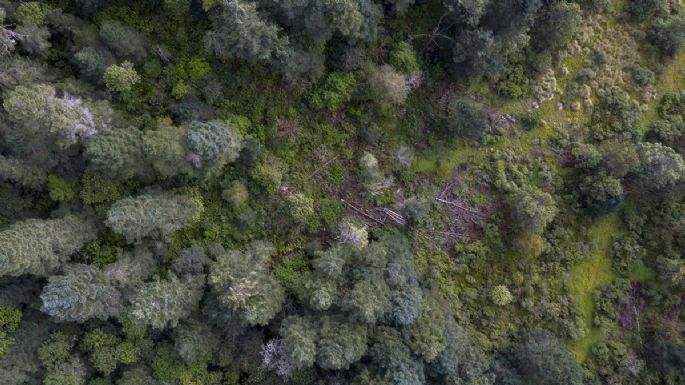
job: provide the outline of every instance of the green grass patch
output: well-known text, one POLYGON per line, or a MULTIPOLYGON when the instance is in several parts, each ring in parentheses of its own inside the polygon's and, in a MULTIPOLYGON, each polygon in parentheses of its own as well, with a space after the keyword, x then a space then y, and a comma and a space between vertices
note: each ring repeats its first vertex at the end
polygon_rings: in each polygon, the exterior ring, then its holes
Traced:
POLYGON ((569 288, 571 294, 577 301, 588 332, 584 337, 574 342, 571 347, 576 360, 581 363, 585 361, 592 345, 606 338, 605 332, 593 327, 594 303, 594 293, 596 289, 611 282, 614 277, 611 267, 611 260, 609 256, 609 249, 612 241, 618 230, 620 221, 617 213, 615 212, 603 217, 595 222, 590 229, 590 234, 593 251, 590 258, 573 268, 570 275, 569 288))

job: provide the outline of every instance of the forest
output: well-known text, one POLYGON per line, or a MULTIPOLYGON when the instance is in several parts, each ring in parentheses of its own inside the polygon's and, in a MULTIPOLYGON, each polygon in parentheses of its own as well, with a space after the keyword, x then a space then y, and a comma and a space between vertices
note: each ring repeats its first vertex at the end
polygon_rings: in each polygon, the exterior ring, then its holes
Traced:
POLYGON ((675 0, 0 0, 0 385, 685 385, 685 3, 675 0))

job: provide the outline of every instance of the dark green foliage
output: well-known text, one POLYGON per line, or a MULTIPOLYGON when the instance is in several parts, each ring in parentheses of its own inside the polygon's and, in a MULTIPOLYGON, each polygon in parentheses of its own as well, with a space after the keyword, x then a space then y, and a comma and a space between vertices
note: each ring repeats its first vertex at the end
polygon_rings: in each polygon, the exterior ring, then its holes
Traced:
POLYGON ((681 15, 673 15, 666 19, 657 21, 649 34, 649 38, 654 45, 658 48, 660 52, 664 55, 673 57, 679 52, 685 40, 685 18, 681 15))
POLYGON ((122 24, 116 21, 106 21, 100 26, 99 35, 103 42, 110 48, 121 58, 130 60, 136 63, 142 63, 147 56, 146 43, 144 38, 136 31, 130 27, 122 24))
POLYGON ((69 215, 62 218, 49 220, 31 219, 14 224, 0 233, 0 276, 18 276, 24 274, 46 275, 58 269, 70 256, 87 242, 95 238, 95 230, 91 221, 73 215, 69 215))
POLYGON ((584 176, 580 181, 578 187, 581 197, 581 203, 592 215, 600 215, 608 213, 617 207, 623 200, 625 196, 621 180, 601 173, 600 174, 584 176))
POLYGON ((121 179, 126 179, 135 176, 145 175, 147 169, 145 162, 142 132, 133 126, 126 128, 117 128, 105 131, 96 135, 87 143, 84 155, 89 162, 89 167, 95 172, 121 179))
POLYGON ((666 0, 631 0, 627 2, 625 10, 631 17, 638 21, 644 21, 655 16, 664 16, 668 14, 670 10, 670 3, 666 0))
POLYGON ((685 92, 681 91, 677 93, 672 93, 664 95, 659 102, 657 109, 658 113, 663 118, 672 121, 682 121, 682 118, 685 113, 685 92))
POLYGON ((532 32, 532 36, 531 43, 537 52, 548 50, 557 50, 565 47, 568 42, 572 39, 577 32, 580 26, 582 13, 579 5, 572 2, 561 1, 557 2, 553 2, 550 6, 545 8, 536 20, 536 24, 532 32))
POLYGON ((522 342, 513 347, 511 354, 511 360, 522 383, 533 385, 553 385, 557 384, 574 385, 583 385, 583 371, 560 340, 549 332, 541 330, 534 330, 527 333, 523 338, 522 342))
POLYGON ((554 218, 558 211, 556 204, 552 196, 548 193, 533 187, 528 187, 516 190, 509 194, 506 199, 510 220, 508 224, 515 232, 539 234, 543 232, 547 226, 554 218))
POLYGON ((469 99, 463 98, 456 98, 449 102, 448 113, 449 119, 448 126, 452 134, 470 141, 477 141, 482 139, 489 127, 489 121, 488 116, 482 106, 469 99))
POLYGON ((42 189, 45 185, 47 178, 46 173, 42 170, 18 159, 6 157, 0 155, 0 177, 26 187, 34 189, 42 189))
POLYGON ((637 137, 637 126, 641 114, 637 105, 621 89, 614 87, 605 95, 600 100, 592 115, 592 136, 598 140, 604 140, 612 138, 623 140, 637 137))
POLYGON ((118 314, 122 306, 120 294, 108 279, 103 272, 94 266, 86 265, 65 266, 65 274, 50 277, 41 296, 43 303, 41 310, 54 317, 61 320, 83 322, 93 318, 104 320, 118 314))

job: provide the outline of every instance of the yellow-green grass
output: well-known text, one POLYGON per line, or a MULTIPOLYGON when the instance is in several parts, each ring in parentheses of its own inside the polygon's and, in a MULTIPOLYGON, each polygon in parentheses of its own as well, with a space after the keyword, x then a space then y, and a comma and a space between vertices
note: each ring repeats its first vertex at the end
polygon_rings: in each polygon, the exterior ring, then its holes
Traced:
MULTIPOLYGON (((657 90, 657 99, 666 94, 678 91, 685 88, 685 52, 681 52, 665 67, 657 80, 655 86, 657 90)), ((649 108, 644 115, 644 121, 648 123, 657 119, 657 102, 653 102, 649 104, 649 108)))
POLYGON ((614 212, 597 220, 590 229, 590 235, 593 253, 588 260, 582 262, 572 269, 570 276, 569 287, 571 295, 577 300, 584 323, 587 330, 587 334, 572 344, 572 350, 577 361, 581 363, 585 361, 592 345, 606 338, 605 332, 593 327, 594 305, 594 293, 596 289, 611 282, 614 277, 611 267, 611 262, 609 254, 609 250, 612 240, 618 231, 619 219, 618 214, 614 212))

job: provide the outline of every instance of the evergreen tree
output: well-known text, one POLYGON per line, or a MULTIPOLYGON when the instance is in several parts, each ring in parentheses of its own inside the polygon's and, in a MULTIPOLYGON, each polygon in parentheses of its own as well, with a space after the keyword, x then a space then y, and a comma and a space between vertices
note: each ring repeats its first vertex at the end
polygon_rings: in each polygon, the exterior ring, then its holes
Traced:
POLYGON ((137 321, 151 326, 156 329, 164 329, 170 326, 175 327, 181 319, 188 317, 197 307, 202 294, 203 285, 199 279, 182 282, 171 273, 168 280, 159 280, 141 285, 131 299, 132 308, 131 315, 137 321))
POLYGON ((208 281, 217 294, 221 303, 239 315, 251 325, 266 325, 280 310, 285 299, 285 293, 283 288, 268 269, 267 264, 274 250, 271 245, 261 242, 253 242, 246 251, 224 250, 220 247, 215 247, 212 252, 215 256, 216 261, 211 264, 208 281))
POLYGON ((137 242, 147 237, 162 239, 168 239, 175 231, 179 230, 197 220, 203 209, 203 205, 199 198, 180 193, 170 192, 158 192, 140 195, 134 198, 125 198, 114 203, 107 214, 106 224, 115 231, 125 236, 130 243, 137 242))
POLYGON ((205 176, 207 176, 218 173, 227 164, 232 162, 238 158, 240 150, 242 146, 242 137, 235 127, 227 122, 219 121, 200 122, 194 121, 189 125, 187 141, 189 152, 189 158, 192 164, 203 171, 205 176))
POLYGON ((31 219, 15 223, 8 228, 0 232, 0 276, 18 276, 24 274, 46 275, 58 269, 76 251, 96 236, 94 226, 91 221, 73 215, 69 215, 62 218, 49 220, 31 219))
POLYGON ((134 127, 127 127, 108 130, 100 133, 88 141, 84 155, 88 162, 91 169, 99 173, 119 179, 126 179, 135 176, 147 175, 147 168, 145 164, 145 160, 142 136, 141 131, 134 127))
POLYGON ((103 272, 96 267, 89 265, 74 265, 64 268, 64 275, 56 275, 49 278, 41 296, 43 303, 41 310, 58 319, 68 321, 84 322, 93 318, 104 320, 112 316, 116 316, 121 309, 122 305, 120 293, 109 281, 103 272))

